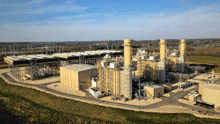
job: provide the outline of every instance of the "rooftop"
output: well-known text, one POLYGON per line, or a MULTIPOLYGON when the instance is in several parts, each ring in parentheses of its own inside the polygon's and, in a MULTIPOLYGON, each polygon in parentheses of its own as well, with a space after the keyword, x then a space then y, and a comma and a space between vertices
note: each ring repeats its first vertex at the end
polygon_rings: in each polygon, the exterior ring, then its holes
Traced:
POLYGON ((78 52, 63 53, 57 53, 53 54, 53 56, 66 57, 75 57, 84 56, 97 55, 101 54, 116 53, 123 53, 121 51, 117 51, 107 50, 98 50, 96 51, 92 51, 78 52))
POLYGON ((162 88, 164 86, 154 85, 151 85, 149 86, 146 87, 157 89, 155 88, 162 88))
POLYGON ((13 61, 21 61, 26 60, 41 59, 48 59, 57 58, 57 57, 45 54, 36 54, 32 55, 25 55, 13 56, 9 56, 5 57, 13 61))
POLYGON ((204 84, 203 83, 204 87, 210 88, 208 89, 220 90, 220 85, 218 84, 204 84))
POLYGON ((69 70, 79 71, 77 72, 82 71, 93 69, 96 69, 97 67, 92 65, 84 64, 71 64, 73 65, 62 66, 62 68, 71 69, 69 70))

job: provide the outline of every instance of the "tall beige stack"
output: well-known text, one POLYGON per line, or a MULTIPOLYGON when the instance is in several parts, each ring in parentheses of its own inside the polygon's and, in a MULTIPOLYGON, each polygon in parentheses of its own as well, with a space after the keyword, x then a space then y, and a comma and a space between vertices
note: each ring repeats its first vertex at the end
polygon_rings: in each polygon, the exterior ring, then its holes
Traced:
POLYGON ((124 42, 124 93, 125 91, 124 96, 130 100, 132 99, 132 80, 131 65, 131 39, 125 39, 124 42))
POLYGON ((164 83, 166 82, 166 40, 164 39, 160 39, 160 77, 161 77, 160 81, 164 83))
POLYGON ((180 72, 183 73, 185 72, 185 47, 186 47, 185 43, 185 39, 181 39, 180 42, 180 72))

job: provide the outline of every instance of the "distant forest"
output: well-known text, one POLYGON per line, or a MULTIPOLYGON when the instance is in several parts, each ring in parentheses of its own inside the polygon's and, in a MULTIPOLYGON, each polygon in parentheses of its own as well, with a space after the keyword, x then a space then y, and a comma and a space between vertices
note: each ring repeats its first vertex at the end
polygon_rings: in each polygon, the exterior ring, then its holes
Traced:
MULTIPOLYGON (((10 55, 9 52, 24 52, 20 54, 45 54, 45 53, 49 54, 67 52, 74 52, 90 50, 102 50, 106 49, 123 50, 123 40, 112 40, 110 41, 72 41, 50 42, 1 42, 0 45, 0 50, 2 54, 6 52, 7 53, 9 53, 5 55, 10 55)), ((186 55, 190 56, 193 55, 200 56, 198 55, 205 56, 216 56, 220 57, 220 38, 211 38, 209 39, 186 39, 186 55)), ((137 41, 133 40, 132 43, 133 50, 133 54, 135 54, 137 50, 137 48, 142 48, 146 50, 148 52, 159 52, 159 39, 157 40, 143 40, 137 41)), ((180 39, 167 39, 167 48, 171 50, 175 49, 179 49, 180 39)), ((2 55, 1 54, 1 59, 4 55, 6 54, 2 55)))

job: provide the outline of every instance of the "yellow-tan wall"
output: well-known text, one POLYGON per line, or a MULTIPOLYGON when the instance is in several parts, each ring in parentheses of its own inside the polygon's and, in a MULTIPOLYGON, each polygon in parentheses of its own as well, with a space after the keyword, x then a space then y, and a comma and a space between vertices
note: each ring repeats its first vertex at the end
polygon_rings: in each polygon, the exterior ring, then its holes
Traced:
POLYGON ((173 72, 177 71, 177 57, 171 56, 167 56, 166 66, 171 68, 171 71, 175 71, 173 72))
POLYGON ((97 66, 99 70, 99 78, 100 76, 98 83, 98 88, 101 90, 106 91, 107 87, 106 87, 109 82, 111 82, 112 95, 124 95, 124 70, 118 70, 110 68, 105 67, 97 66), (103 75, 103 82, 100 81, 102 81, 101 79, 101 75, 103 75), (111 79, 108 78, 109 74, 111 75, 111 79), (103 74, 100 73, 103 72, 103 74), (102 88, 103 85, 103 90, 102 88), (101 71, 102 70, 104 71, 101 71))
POLYGON ((149 79, 154 79, 152 80, 156 79, 156 63, 157 65, 156 61, 141 60, 141 62, 138 58, 137 65, 137 70, 135 72, 135 76, 140 77, 144 77, 144 76, 148 78, 149 79), (149 70, 146 70, 147 67, 149 70))
POLYGON ((90 70, 86 70, 78 72, 79 83, 82 81, 84 81, 85 84, 84 85, 80 85, 80 89, 82 90, 83 89, 89 89, 87 88, 91 87, 91 82, 92 76, 97 76, 97 69, 88 69, 90 70))
POLYGON ((78 73, 77 71, 72 70, 61 67, 60 70, 60 77, 61 83, 70 87, 77 90, 80 90, 79 82, 79 78, 78 73))
MULTIPOLYGON (((201 87, 202 92, 201 97, 202 95, 202 100, 205 102, 214 104, 215 108, 220 108, 220 90, 219 89, 215 89, 204 86, 201 87)), ((212 85, 211 83, 210 85, 212 85)))
POLYGON ((200 83, 199 86, 199 93, 201 96, 202 92, 202 88, 203 84, 200 83))
POLYGON ((163 95, 164 93, 164 87, 158 88, 154 88, 146 86, 144 86, 144 88, 151 96, 156 97, 154 96, 158 93, 160 93, 160 95, 163 95))
POLYGON ((67 86, 77 90, 81 90, 89 88, 91 85, 91 78, 93 75, 97 75, 97 70, 96 68, 83 71, 78 72, 78 71, 73 70, 61 67, 60 70, 60 79, 62 84, 67 85, 67 86), (82 82, 83 80, 85 84, 84 85, 80 85, 81 80, 82 82))

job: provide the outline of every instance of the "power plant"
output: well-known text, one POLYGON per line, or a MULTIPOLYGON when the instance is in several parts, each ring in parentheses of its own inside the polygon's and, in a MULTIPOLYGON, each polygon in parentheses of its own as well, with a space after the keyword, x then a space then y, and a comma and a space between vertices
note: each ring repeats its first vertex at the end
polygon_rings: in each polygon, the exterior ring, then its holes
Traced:
MULTIPOLYGON (((175 90, 177 86, 172 87, 171 84, 178 82, 183 83, 177 87, 183 89, 190 87, 195 83, 189 82, 190 78, 192 78, 191 74, 197 74, 201 72, 205 72, 205 67, 201 66, 190 66, 185 64, 186 40, 181 38, 180 42, 180 46, 179 50, 167 50, 166 39, 160 39, 159 45, 160 51, 158 52, 149 53, 142 49, 137 49, 136 55, 133 54, 132 43, 136 42, 129 39, 124 39, 124 51, 103 50, 79 52, 63 53, 58 53, 51 55, 40 54, 36 55, 30 55, 8 56, 3 59, 9 66, 11 75, 20 81, 31 79, 32 80, 38 80, 52 76, 58 75, 60 78, 60 83, 77 91, 81 91, 88 92, 96 98, 100 98, 109 97, 113 100, 129 101, 135 98, 138 99, 156 98, 161 96, 170 91, 175 90), (25 71, 22 72, 19 68, 24 65, 25 71)), ((212 72, 211 82, 204 82, 199 84, 198 93, 194 94, 188 94, 187 97, 190 101, 196 101, 205 104, 213 104, 214 108, 220 108, 220 102, 218 98, 220 94, 220 85, 215 83, 215 79, 214 72, 212 72), (201 100, 196 100, 201 96, 201 100)))
MULTIPOLYGON (((136 92, 140 92, 141 89, 146 95, 154 94, 158 93, 149 93, 151 91, 145 90, 149 88, 142 87, 139 91, 133 89, 137 89, 138 85, 151 81, 151 85, 158 84, 162 84, 167 82, 167 73, 168 69, 175 72, 180 72, 184 73, 185 67, 185 63, 184 59, 185 53, 185 41, 183 38, 180 43, 181 47, 180 51, 176 51, 166 52, 166 40, 161 38, 160 43, 160 53, 151 53, 149 54, 143 50, 140 49, 139 48, 135 58, 132 58, 132 39, 124 39, 124 57, 112 57, 107 55, 101 60, 97 63, 97 69, 99 70, 99 74, 97 82, 97 86, 91 88, 97 91, 101 91, 102 94, 107 95, 111 95, 113 99, 118 99, 123 98, 129 100, 131 100, 136 92), (171 68, 167 67, 172 64, 171 68), (168 62, 166 61, 168 57, 168 62)), ((159 85, 156 85, 151 88, 159 88, 159 85)), ((158 94, 162 95, 165 93, 161 92, 158 94)), ((152 90, 154 92, 157 90, 152 90)), ((150 86, 145 87, 151 87, 150 86)), ((152 96, 155 97, 155 95, 152 96)))

